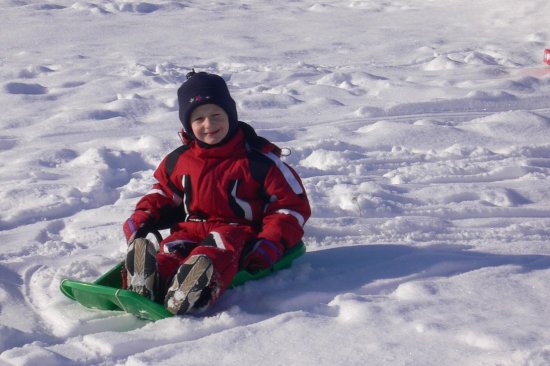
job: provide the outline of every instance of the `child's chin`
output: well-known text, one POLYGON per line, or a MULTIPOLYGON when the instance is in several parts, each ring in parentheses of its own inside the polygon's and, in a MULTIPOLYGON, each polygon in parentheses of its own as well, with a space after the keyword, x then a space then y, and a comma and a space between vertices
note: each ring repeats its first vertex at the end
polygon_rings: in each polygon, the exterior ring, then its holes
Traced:
POLYGON ((201 140, 202 142, 211 145, 213 145, 217 144, 221 142, 225 136, 225 135, 222 137, 217 135, 215 136, 208 136, 201 140))
POLYGON ((205 138, 207 139, 203 139, 202 142, 209 145, 213 145, 217 144, 222 140, 220 139, 214 138, 216 139, 209 138, 205 138))

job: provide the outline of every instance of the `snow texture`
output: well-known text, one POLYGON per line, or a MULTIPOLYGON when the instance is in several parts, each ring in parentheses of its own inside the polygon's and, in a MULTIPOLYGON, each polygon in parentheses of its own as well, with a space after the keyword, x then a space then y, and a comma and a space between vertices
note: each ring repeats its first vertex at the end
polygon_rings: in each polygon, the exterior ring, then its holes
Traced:
POLYGON ((228 1, 171 0, 1 0, 0 79, 0 365, 16 365, 435 365, 549 366, 550 360, 550 67, 542 62, 544 48, 550 48, 549 0, 438 0, 228 1), (228 292, 204 317, 176 317, 148 323, 123 313, 88 310, 65 298, 58 289, 62 277, 92 281, 122 258, 125 250, 121 225, 139 198, 149 190, 155 165, 180 143, 176 91, 192 68, 224 75, 238 104, 239 117, 292 154, 285 157, 303 178, 314 212, 305 229, 306 254, 292 268, 228 292))

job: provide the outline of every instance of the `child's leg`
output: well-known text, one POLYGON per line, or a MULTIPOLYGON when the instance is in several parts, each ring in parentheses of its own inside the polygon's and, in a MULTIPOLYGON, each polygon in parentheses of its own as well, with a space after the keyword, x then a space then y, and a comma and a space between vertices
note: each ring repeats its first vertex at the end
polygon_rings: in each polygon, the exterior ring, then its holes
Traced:
MULTIPOLYGON (((190 230, 181 229, 165 238, 160 244, 160 249, 157 255, 158 269, 161 295, 163 299, 172 280, 178 269, 185 261, 191 252, 198 244, 201 240, 200 236, 190 230)), ((192 229, 194 225, 189 228, 192 229)))
POLYGON ((188 258, 179 268, 166 295, 165 302, 166 308, 175 314, 183 314, 203 310, 219 298, 232 281, 238 270, 240 256, 246 244, 255 238, 256 234, 250 227, 231 225, 211 225, 208 235, 196 248, 192 250, 188 258))
POLYGON ((224 291, 230 284, 239 269, 239 262, 242 253, 247 244, 256 239, 257 234, 251 227, 238 225, 219 225, 210 229, 209 233, 199 246, 191 252, 192 255, 203 254, 208 256, 213 262, 216 280, 220 288, 220 293, 224 291))

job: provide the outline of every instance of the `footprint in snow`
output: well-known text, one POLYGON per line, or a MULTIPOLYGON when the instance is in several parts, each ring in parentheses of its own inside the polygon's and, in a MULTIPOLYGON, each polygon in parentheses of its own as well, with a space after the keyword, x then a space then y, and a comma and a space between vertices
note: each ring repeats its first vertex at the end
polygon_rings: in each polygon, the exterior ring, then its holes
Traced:
POLYGON ((12 94, 33 95, 40 95, 49 93, 47 88, 39 84, 31 83, 12 82, 5 85, 5 89, 8 93, 12 94))
POLYGON ((35 78, 43 74, 46 74, 54 72, 54 70, 48 67, 44 66, 30 66, 22 70, 18 73, 19 78, 30 79, 35 78))

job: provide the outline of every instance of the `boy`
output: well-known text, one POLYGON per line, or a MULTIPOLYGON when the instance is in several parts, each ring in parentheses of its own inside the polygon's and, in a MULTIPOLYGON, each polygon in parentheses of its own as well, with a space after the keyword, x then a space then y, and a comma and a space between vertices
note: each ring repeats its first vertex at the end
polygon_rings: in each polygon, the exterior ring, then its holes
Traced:
POLYGON ((299 243, 303 235, 303 226, 311 214, 307 196, 300 179, 294 170, 280 160, 280 149, 269 141, 257 135, 252 127, 238 120, 236 107, 223 78, 217 75, 193 71, 187 75, 187 79, 178 90, 179 116, 183 125, 182 136, 183 145, 164 158, 154 174, 157 181, 152 190, 138 201, 134 212, 123 226, 128 245, 126 264, 128 289, 161 303, 171 312, 178 315, 203 311, 217 299, 229 285, 241 266, 251 271, 268 268, 284 255, 285 250, 299 243), (170 226, 170 235, 160 243, 160 251, 156 253, 154 245, 144 238, 149 231, 170 226))

